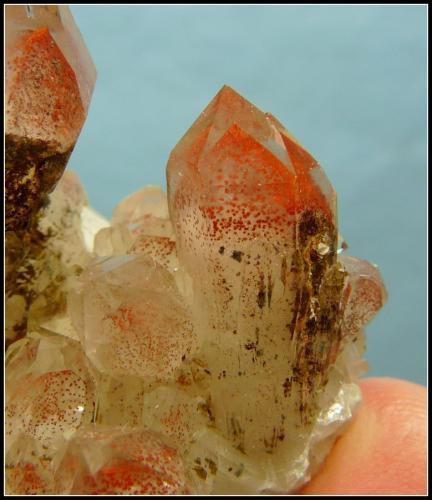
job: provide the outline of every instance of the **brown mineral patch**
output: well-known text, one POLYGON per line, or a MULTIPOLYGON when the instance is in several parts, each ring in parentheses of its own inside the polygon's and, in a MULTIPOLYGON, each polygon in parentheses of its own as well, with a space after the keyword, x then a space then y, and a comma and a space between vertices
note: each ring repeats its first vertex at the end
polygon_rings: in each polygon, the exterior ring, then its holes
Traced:
POLYGON ((5 138, 6 151, 5 158, 5 177, 6 231, 30 228, 34 223, 34 217, 47 201, 47 196, 54 188, 61 176, 72 152, 73 147, 63 153, 59 153, 55 146, 39 140, 32 140, 16 136, 8 133, 5 138))

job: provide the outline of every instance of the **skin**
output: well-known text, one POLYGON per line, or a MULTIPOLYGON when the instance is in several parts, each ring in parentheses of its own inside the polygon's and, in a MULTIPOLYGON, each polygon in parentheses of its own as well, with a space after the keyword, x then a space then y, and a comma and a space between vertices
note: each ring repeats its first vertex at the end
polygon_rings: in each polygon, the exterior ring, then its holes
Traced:
POLYGON ((406 381, 388 378, 372 378, 364 380, 360 385, 363 395, 363 402, 346 433, 338 441, 318 474, 299 492, 306 495, 325 494, 340 494, 377 495, 384 494, 407 495, 412 494, 427 495, 426 454, 427 429, 426 388, 406 381))

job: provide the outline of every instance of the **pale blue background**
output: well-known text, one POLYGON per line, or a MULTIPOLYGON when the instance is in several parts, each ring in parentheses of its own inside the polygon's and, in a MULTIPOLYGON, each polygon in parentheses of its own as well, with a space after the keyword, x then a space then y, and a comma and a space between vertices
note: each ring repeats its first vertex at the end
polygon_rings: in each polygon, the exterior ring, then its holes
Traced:
POLYGON ((379 264, 389 291, 389 302, 368 328, 368 357, 373 375, 389 375, 426 383, 426 6, 84 6, 72 8, 98 70, 98 79, 88 119, 70 163, 83 180, 92 205, 109 217, 115 204, 128 194, 146 184, 165 185, 165 167, 169 152, 224 82, 231 85, 260 108, 274 113, 321 162, 339 194, 340 229, 349 244, 351 253, 379 264))

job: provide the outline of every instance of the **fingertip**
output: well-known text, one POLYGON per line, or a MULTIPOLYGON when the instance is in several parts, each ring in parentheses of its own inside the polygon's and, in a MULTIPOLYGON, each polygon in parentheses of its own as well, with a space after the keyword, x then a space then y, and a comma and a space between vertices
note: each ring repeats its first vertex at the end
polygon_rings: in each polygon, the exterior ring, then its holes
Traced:
POLYGON ((420 385, 401 380, 386 378, 371 378, 363 380, 360 384, 363 396, 362 404, 345 434, 340 438, 320 471, 302 491, 303 494, 426 494, 426 389, 420 385))
POLYGON ((396 400, 403 399, 404 401, 409 400, 413 400, 413 402, 426 404, 426 387, 409 381, 394 378, 384 377, 371 377, 360 381, 360 386, 365 404, 373 405, 377 409, 392 403, 396 400))

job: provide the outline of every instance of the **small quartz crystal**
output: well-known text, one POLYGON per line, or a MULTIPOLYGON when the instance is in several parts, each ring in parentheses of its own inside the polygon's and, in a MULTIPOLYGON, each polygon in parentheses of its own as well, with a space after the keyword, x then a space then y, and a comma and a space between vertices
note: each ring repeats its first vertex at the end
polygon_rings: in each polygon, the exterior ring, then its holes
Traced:
POLYGON ((154 260, 144 254, 111 257, 89 266, 81 275, 75 290, 70 296, 70 309, 74 326, 79 335, 89 358, 100 371, 116 375, 137 375, 147 380, 173 378, 182 362, 182 358, 190 352, 193 342, 193 330, 189 315, 171 274, 154 260))
POLYGON ((69 171, 60 177, 83 124, 96 74, 78 31, 66 6, 7 6, 6 177, 6 485, 8 494, 92 495, 129 494, 281 494, 298 491, 319 468, 361 401, 358 379, 366 371, 364 327, 384 304, 387 294, 376 266, 343 253, 347 246, 338 233, 336 193, 320 165, 274 116, 262 112, 230 87, 222 88, 170 153, 167 168, 167 194, 154 185, 141 188, 117 205, 109 222, 90 207, 77 175, 69 171))
POLYGON ((177 451, 166 444, 156 435, 149 431, 125 427, 88 425, 81 427, 65 445, 65 450, 54 479, 56 491, 61 494, 112 495, 174 495, 187 493, 184 467, 177 451))

